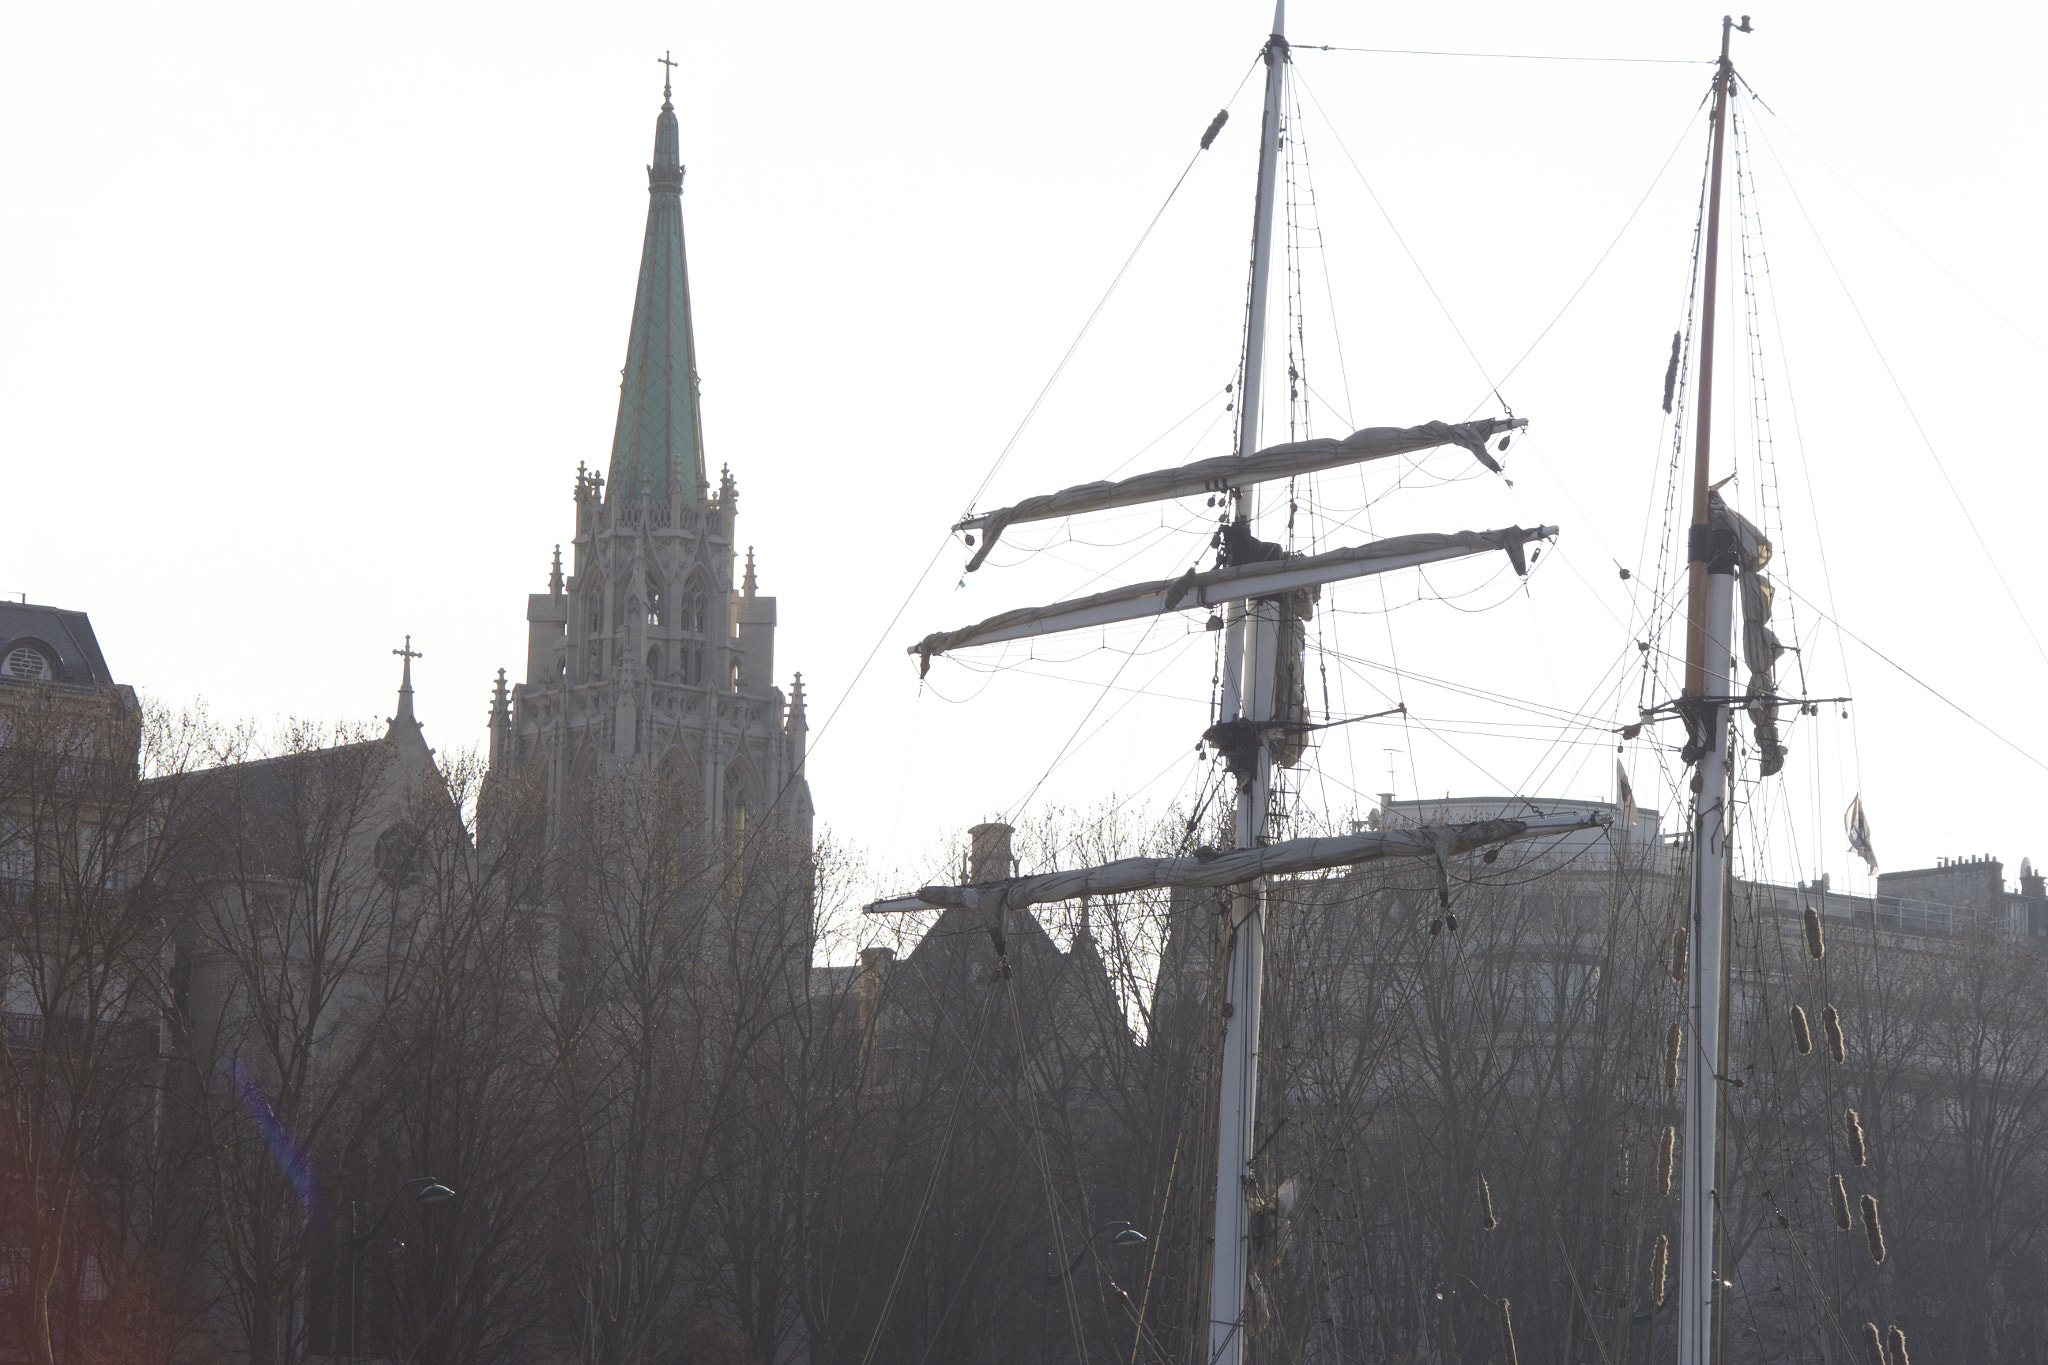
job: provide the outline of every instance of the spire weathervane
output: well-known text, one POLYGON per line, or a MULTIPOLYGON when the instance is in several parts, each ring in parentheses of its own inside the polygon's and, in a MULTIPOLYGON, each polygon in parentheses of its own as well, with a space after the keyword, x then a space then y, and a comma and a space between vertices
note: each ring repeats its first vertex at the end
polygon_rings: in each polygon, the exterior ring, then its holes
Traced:
POLYGON ((665 50, 663 59, 659 59, 659 63, 665 66, 664 79, 664 98, 666 102, 672 95, 671 81, 672 69, 679 64, 671 60, 669 51, 665 50))

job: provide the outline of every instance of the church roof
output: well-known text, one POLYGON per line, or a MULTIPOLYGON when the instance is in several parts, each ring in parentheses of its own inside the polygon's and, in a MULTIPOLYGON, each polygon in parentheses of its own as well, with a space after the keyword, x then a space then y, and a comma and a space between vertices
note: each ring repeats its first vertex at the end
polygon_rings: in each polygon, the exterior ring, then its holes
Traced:
POLYGON ((653 164, 648 167, 650 201, 608 478, 609 496, 629 500, 639 497, 643 477, 653 498, 666 501, 674 479, 684 502, 695 504, 704 479, 701 425, 680 198, 684 171, 679 161, 679 125, 665 84, 664 101, 657 119, 653 164))

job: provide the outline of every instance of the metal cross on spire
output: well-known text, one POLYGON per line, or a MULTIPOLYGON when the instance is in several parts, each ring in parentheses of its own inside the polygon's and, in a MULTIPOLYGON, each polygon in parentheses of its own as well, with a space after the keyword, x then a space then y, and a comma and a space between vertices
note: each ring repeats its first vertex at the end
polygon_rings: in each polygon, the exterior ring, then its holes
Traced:
POLYGON ((664 99, 669 99, 672 95, 671 83, 670 78, 673 70, 678 64, 671 60, 669 50, 665 50, 663 58, 658 61, 665 67, 664 78, 664 99))
POLYGON ((410 674, 410 664, 414 659, 423 658, 423 653, 411 649, 409 633, 402 649, 390 652, 395 656, 403 657, 402 676, 398 702, 398 711, 392 722, 395 727, 400 721, 418 725, 413 710, 413 691, 410 674))

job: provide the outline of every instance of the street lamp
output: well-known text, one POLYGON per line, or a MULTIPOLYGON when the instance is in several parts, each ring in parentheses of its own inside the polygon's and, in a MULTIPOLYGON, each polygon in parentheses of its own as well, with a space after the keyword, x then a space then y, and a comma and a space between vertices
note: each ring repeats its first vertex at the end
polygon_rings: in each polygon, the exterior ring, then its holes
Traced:
POLYGON ((1144 1234, 1126 1221, 1112 1221, 1097 1229, 1084 1243, 1063 1272, 1047 1272, 1048 1283, 1056 1283, 1077 1270, 1088 1254, 1092 1242, 1113 1228, 1121 1229, 1111 1240, 1111 1246, 1126 1246, 1144 1243, 1147 1239, 1144 1234))
MULTIPOLYGON (((1064 1271, 1048 1271, 1045 1276, 1047 1288, 1041 1298, 1041 1356, 1049 1363, 1049 1325, 1047 1315, 1051 1285, 1058 1284, 1073 1274, 1087 1256, 1094 1241, 1113 1229, 1119 1229, 1111 1239, 1111 1246, 1120 1247, 1141 1244, 1148 1240, 1145 1235, 1128 1222, 1119 1220, 1106 1223, 1087 1238, 1064 1271)), ((1111 1287, 1121 1293, 1121 1289, 1111 1280, 1111 1287)), ((1052 1253, 1048 1252, 1047 1257, 1049 1266, 1052 1253)))
POLYGON ((423 1207, 445 1202, 455 1197, 455 1191, 432 1177, 418 1177, 404 1183, 394 1193, 368 1232, 357 1234, 357 1201, 350 1200, 350 1237, 348 1275, 349 1291, 348 1364, 355 1365, 357 1358, 357 1332, 358 1266, 361 1252, 380 1232, 401 1198, 416 1186, 420 1186, 415 1195, 416 1202, 423 1207))

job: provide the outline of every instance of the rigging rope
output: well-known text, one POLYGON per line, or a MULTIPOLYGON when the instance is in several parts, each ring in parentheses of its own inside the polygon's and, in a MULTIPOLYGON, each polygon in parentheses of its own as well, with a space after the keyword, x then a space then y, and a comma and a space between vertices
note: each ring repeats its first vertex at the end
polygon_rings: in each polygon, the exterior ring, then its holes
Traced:
MULTIPOLYGON (((878 1316, 871 1338, 861 1359, 861 1365, 872 1365, 892 1308, 902 1284, 910 1257, 915 1248, 940 1175, 945 1166, 945 1159, 965 1095, 967 1075, 963 1073, 955 1092, 941 1136, 939 1149, 923 1194, 919 1202, 897 1266, 878 1316)), ((978 1054, 981 1042, 985 1035, 989 1012, 995 994, 992 982, 991 987, 984 991, 982 1007, 978 1018, 974 1044, 968 1049, 968 1067, 970 1071, 978 1069, 978 1054)))
MULTIPOLYGON (((1198 161, 1210 145, 1206 139, 1184 168, 1078 333, 968 502, 969 511, 975 507, 1011 454, 1079 348, 1198 161)), ((1234 103, 1260 62, 1255 58, 1225 106, 1226 110, 1234 103)))

